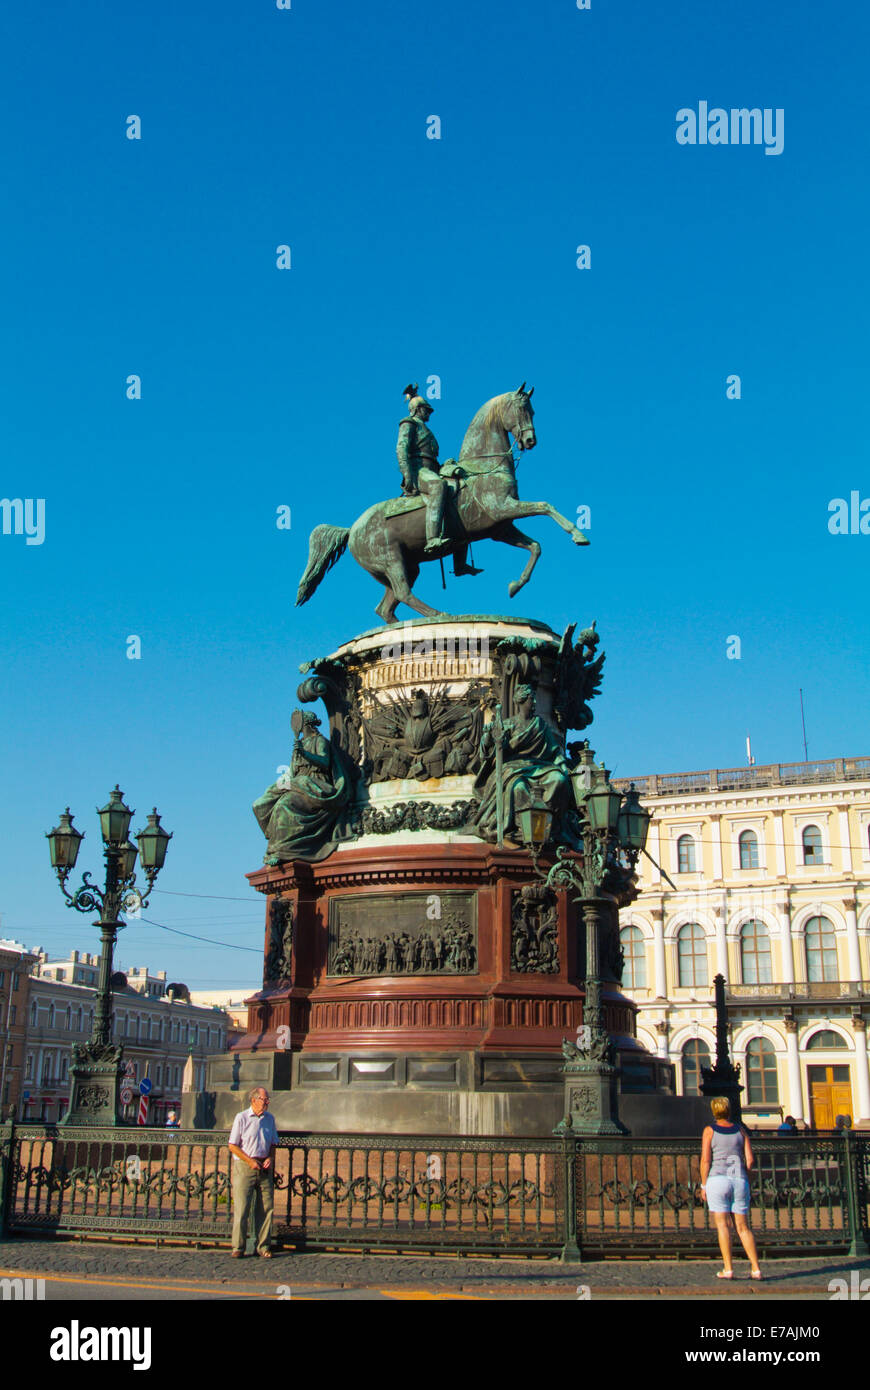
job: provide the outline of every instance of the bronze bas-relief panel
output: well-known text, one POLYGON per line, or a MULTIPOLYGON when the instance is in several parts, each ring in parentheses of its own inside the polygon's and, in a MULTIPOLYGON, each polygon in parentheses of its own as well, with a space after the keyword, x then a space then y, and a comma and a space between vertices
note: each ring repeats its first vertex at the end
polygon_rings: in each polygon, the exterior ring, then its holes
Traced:
POLYGON ((329 913, 328 976, 378 976, 465 975, 478 973, 478 953, 476 895, 469 892, 357 895, 331 899, 329 913))

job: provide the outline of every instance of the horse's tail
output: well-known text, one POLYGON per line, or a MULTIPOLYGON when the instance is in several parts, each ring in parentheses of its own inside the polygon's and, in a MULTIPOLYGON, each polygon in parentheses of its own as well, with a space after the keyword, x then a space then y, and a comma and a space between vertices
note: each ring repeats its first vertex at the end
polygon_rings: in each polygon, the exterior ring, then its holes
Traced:
POLYGON ((296 606, 303 604, 310 598, 325 575, 341 557, 347 547, 350 529, 324 524, 315 527, 310 536, 308 564, 299 584, 296 600, 296 606))

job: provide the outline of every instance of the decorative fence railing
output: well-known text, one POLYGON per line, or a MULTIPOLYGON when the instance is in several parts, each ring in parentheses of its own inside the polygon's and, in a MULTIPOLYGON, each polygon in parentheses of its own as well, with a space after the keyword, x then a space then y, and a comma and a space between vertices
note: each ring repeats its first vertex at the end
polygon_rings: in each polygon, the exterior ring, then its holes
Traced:
MULTIPOLYGON (((295 1247, 506 1252, 592 1257, 603 1255, 715 1253, 716 1236, 700 1194, 698 1139, 599 1138, 529 1139, 287 1134, 281 1137, 275 1165, 275 1239, 295 1247)), ((231 1221, 231 1161, 224 1132, 122 1128, 97 1130, 8 1124, 0 1126, 0 1230, 13 1234, 92 1234, 210 1242, 229 1241, 231 1221)), ((757 1164, 752 1179, 752 1225, 762 1250, 869 1253, 870 1136, 845 1133, 752 1138, 757 1164)))

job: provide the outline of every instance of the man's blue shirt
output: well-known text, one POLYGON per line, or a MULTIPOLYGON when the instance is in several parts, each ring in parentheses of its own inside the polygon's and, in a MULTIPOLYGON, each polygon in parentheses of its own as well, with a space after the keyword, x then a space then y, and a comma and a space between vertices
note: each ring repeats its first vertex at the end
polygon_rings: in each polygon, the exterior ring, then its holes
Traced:
MULTIPOLYGON (((278 1142, 277 1128, 273 1115, 267 1110, 259 1116, 255 1115, 252 1107, 236 1114, 229 1136, 228 1143, 242 1149, 247 1156, 253 1158, 263 1158, 268 1157, 272 1145, 278 1142)), ((242 1162, 234 1153, 233 1158, 234 1162, 242 1162)))

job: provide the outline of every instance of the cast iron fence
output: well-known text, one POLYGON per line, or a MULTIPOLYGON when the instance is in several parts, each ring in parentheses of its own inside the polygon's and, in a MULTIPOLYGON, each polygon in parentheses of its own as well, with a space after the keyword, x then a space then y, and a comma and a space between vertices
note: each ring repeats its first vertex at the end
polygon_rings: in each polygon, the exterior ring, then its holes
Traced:
MULTIPOLYGON (((715 1231, 700 1195, 700 1147, 698 1139, 604 1138, 498 1138, 284 1134, 275 1159, 275 1232, 276 1243, 311 1249, 332 1248, 496 1252, 593 1257, 605 1255, 716 1253, 715 1231)), ((221 1243, 230 1238, 232 1194, 227 1134, 219 1131, 170 1131, 145 1128, 92 1129, 11 1123, 0 1126, 0 1230, 17 1235, 82 1234, 221 1243)), ((869 1253, 870 1136, 844 1134, 752 1137, 757 1165, 752 1177, 752 1225, 764 1253, 808 1251, 869 1253)))

